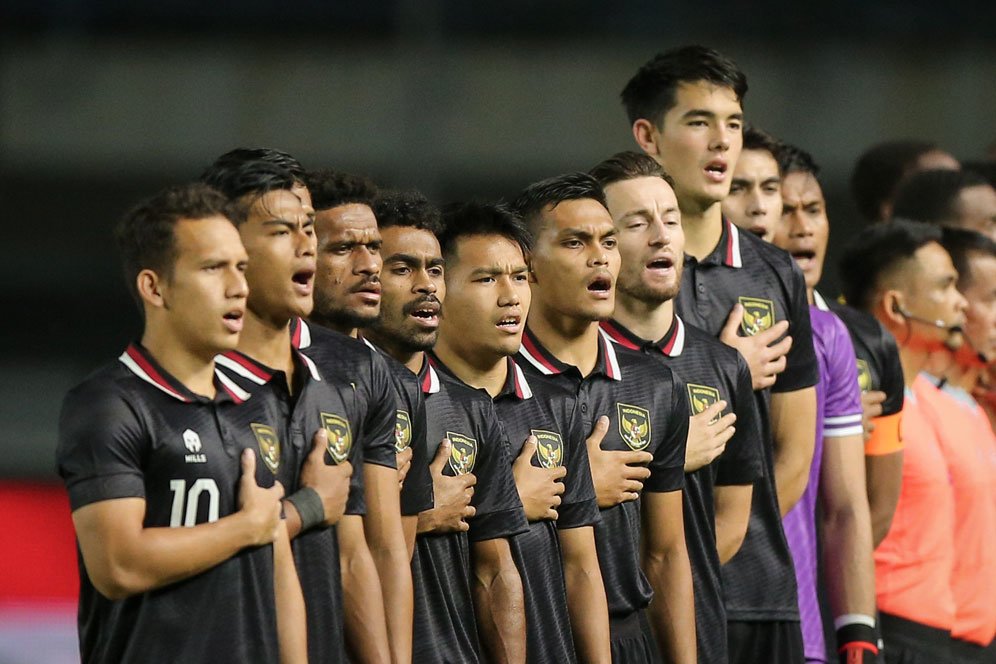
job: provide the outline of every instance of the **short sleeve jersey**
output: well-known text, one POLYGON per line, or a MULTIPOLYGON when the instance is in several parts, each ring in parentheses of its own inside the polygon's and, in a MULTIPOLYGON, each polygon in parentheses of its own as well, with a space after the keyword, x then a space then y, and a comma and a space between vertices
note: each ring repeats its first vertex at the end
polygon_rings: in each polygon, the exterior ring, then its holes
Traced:
POLYGON ((938 433, 951 481, 955 505, 954 536, 955 555, 951 582, 955 604, 955 620, 951 631, 954 638, 971 642, 977 645, 988 646, 996 634, 996 555, 996 518, 992 498, 991 441, 980 435, 975 419, 970 416, 963 405, 949 393, 935 387, 934 381, 922 373, 913 387, 926 415, 938 433))
POLYGON ((820 368, 820 381, 817 386, 817 432, 808 483, 798 503, 784 516, 783 525, 793 557, 799 594, 799 604, 806 657, 819 661, 826 655, 822 617, 817 594, 818 566, 818 544, 815 517, 820 484, 823 446, 835 444, 833 439, 848 436, 859 436, 863 434, 861 401, 855 357, 849 334, 843 323, 832 313, 813 307, 811 313, 814 345, 820 368))
MULTIPOLYGON (((323 378, 313 361, 298 351, 295 355, 295 388, 293 396, 288 389, 286 375, 238 352, 230 352, 216 358, 216 365, 236 383, 249 390, 271 390, 282 409, 285 428, 281 435, 289 462, 282 465, 278 476, 288 495, 300 489, 300 470, 312 448, 314 434, 324 427, 328 437, 324 460, 326 464, 351 463, 354 470, 348 502, 354 514, 363 506, 362 451, 352 436, 359 422, 355 394, 350 385, 323 378)), ((341 571, 339 566, 328 561, 339 561, 339 547, 336 526, 312 528, 294 538, 291 545, 306 606, 309 661, 345 661, 341 571)))
MULTIPOLYGON (((130 345, 116 362, 96 372, 66 394, 60 419, 57 466, 68 490, 72 510, 102 501, 124 498, 144 498, 146 505, 144 527, 189 527, 218 520, 237 512, 241 451, 252 448, 257 456, 256 482, 271 487, 283 463, 279 407, 263 391, 250 395, 216 371, 216 398, 210 399, 194 394, 161 367, 138 343, 130 345)), ((224 562, 186 580, 120 600, 110 600, 97 591, 79 557, 80 589, 78 623, 82 661, 104 662, 194 661, 231 662, 277 662, 279 657, 274 602, 272 545, 244 549, 224 562)))
POLYGON ((614 342, 621 346, 660 358, 685 382, 690 412, 693 416, 720 400, 728 404, 722 414, 736 413, 735 435, 729 440, 723 453, 710 464, 685 475, 683 502, 685 537, 692 571, 696 618, 697 653, 700 662, 722 662, 728 659, 726 632, 726 614, 723 602, 721 567, 716 545, 714 486, 752 484, 761 477, 763 470, 760 422, 748 365, 737 351, 675 316, 667 333, 657 341, 644 340, 616 321, 603 322, 602 328, 614 342))
POLYGON ((900 495, 889 532, 874 552, 876 575, 877 607, 880 611, 935 628, 950 631, 954 624, 955 606, 951 583, 954 560, 956 556, 954 543, 955 513, 954 496, 947 465, 940 440, 918 397, 908 389, 903 410, 902 435, 905 442, 900 495))
POLYGON ((451 442, 450 459, 442 472, 451 476, 473 472, 477 480, 471 504, 476 510, 475 516, 468 520, 469 531, 465 533, 418 534, 412 564, 415 590, 413 660, 423 663, 465 662, 472 663, 488 659, 480 654, 471 588, 470 542, 510 537, 525 532, 528 526, 514 483, 507 440, 488 395, 449 378, 441 376, 427 359, 418 375, 426 403, 427 439, 430 443, 430 457, 435 457, 439 443, 445 438, 451 442))
MULTIPOLYGON (((532 460, 533 465, 547 468, 566 467, 567 471, 563 481, 565 487, 556 522, 548 520, 530 522, 528 531, 511 539, 510 545, 522 580, 526 610, 527 650, 531 664, 577 662, 570 625, 563 568, 557 530, 594 525, 600 519, 590 473, 583 427, 574 397, 561 387, 536 377, 528 379, 512 359, 508 359, 505 386, 493 400, 496 413, 505 429, 510 445, 510 455, 513 460, 519 456, 526 438, 531 435, 537 437, 537 451, 532 460)), ((434 356, 434 366, 447 375, 457 378, 434 356)))
POLYGON ((430 458, 426 436, 426 424, 425 401, 418 378, 413 372, 364 338, 365 343, 379 354, 390 371, 398 400, 395 427, 395 451, 400 452, 410 446, 412 450, 410 467, 401 489, 401 511, 403 516, 414 516, 433 507, 432 481, 429 469, 430 458))
MULTIPOLYGON (((644 483, 644 492, 668 492, 681 490, 684 486, 684 462, 689 413, 683 385, 670 369, 659 363, 648 363, 641 354, 615 346, 604 332, 599 331, 597 364, 589 376, 582 376, 576 367, 563 363, 547 350, 527 327, 517 361, 527 374, 544 376, 571 391, 577 398, 585 433, 590 433, 597 418, 604 415, 610 419, 609 428, 600 446, 607 450, 645 450, 654 456, 649 466, 651 474, 644 483)), ((627 502, 601 511, 601 522, 595 525, 596 548, 605 586, 610 618, 625 618, 649 605, 653 591, 641 568, 640 544, 641 516, 638 502, 627 502)))
POLYGON ((815 386, 818 379, 804 279, 789 254, 749 233, 744 233, 724 218, 720 241, 712 253, 700 261, 686 254, 681 288, 676 303, 676 311, 685 322, 715 336, 720 334, 734 305, 741 304, 745 311, 739 334, 754 335, 782 320, 788 320, 793 341, 785 369, 772 388, 755 392, 761 422, 764 475, 754 486, 750 520, 746 537, 738 553, 723 568, 723 582, 728 620, 771 621, 799 619, 796 588, 791 557, 782 527, 774 476, 774 451, 769 412, 770 392, 787 392, 815 386))
POLYGON ((871 314, 834 302, 827 302, 818 292, 814 292, 814 302, 819 309, 833 312, 844 323, 851 337, 857 360, 858 381, 862 391, 882 391, 887 395, 882 405, 882 413, 875 421, 876 427, 873 438, 866 443, 866 455, 885 454, 901 450, 902 444, 898 434, 904 398, 904 381, 898 348, 894 338, 871 314))

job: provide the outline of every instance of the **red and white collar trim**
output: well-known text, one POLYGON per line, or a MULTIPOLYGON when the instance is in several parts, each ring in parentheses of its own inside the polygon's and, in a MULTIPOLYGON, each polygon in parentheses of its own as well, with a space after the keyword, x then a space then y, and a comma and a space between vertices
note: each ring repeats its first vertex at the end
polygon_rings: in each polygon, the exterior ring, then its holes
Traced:
POLYGON ((425 356, 425 360, 427 367, 425 374, 422 379, 422 391, 426 394, 433 394, 439 392, 440 388, 439 378, 434 368, 430 362, 428 356, 425 356))
POLYGON ((229 378, 220 370, 216 368, 215 373, 216 377, 222 386, 233 400, 237 403, 241 403, 247 400, 251 397, 250 393, 242 389, 229 378))
POLYGON ((519 353, 539 371, 545 375, 552 375, 560 373, 558 369, 544 357, 542 351, 536 346, 528 332, 523 335, 519 353))
MULTIPOLYGON (((234 350, 214 358, 216 363, 258 385, 264 385, 272 379, 274 372, 241 353, 234 350)), ((295 349, 296 356, 308 369, 312 379, 320 382, 322 378, 314 362, 305 354, 295 349)))
MULTIPOLYGON (((525 359, 544 375, 553 375, 560 374, 563 370, 547 357, 543 349, 539 347, 527 330, 523 335, 519 353, 525 359)), ((598 329, 600 352, 604 355, 605 373, 614 380, 621 380, 621 372, 611 337, 599 327, 598 329)))
MULTIPOLYGON (((118 359, 136 376, 172 397, 184 403, 191 403, 194 399, 174 388, 136 346, 130 345, 118 359)), ((252 395, 239 387, 226 377, 223 372, 216 367, 214 371, 215 377, 225 391, 235 403, 241 403, 249 399, 252 395)))
POLYGON ((609 377, 615 380, 622 380, 621 372, 613 343, 609 335, 599 327, 598 330, 602 343, 602 350, 605 356, 606 372, 609 377))
POLYGON ((514 385, 515 393, 517 397, 524 400, 532 398, 533 394, 526 378, 521 368, 510 358, 509 360, 513 374, 514 385))
POLYGON ((312 340, 308 323, 302 318, 296 318, 296 325, 292 325, 292 337, 291 342, 293 347, 297 349, 302 349, 310 347, 312 340))
POLYGON ((670 357, 675 357, 680 356, 683 350, 685 341, 685 326, 682 320, 679 316, 675 315, 675 330, 670 339, 663 345, 661 349, 664 354, 670 357))
POLYGON ((724 264, 730 267, 737 268, 742 268, 743 264, 740 246, 740 232, 738 227, 728 220, 724 220, 727 227, 727 243, 724 264))
POLYGON ((829 311, 830 309, 828 304, 821 294, 817 291, 813 291, 814 302, 815 306, 820 310, 825 311, 829 311))

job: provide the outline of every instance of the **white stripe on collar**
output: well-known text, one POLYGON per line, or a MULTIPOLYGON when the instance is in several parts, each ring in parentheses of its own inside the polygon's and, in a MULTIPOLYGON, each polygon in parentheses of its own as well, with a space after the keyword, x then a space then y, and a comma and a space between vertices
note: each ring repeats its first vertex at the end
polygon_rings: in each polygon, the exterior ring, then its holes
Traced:
POLYGON ((525 359, 544 375, 551 375, 555 373, 546 366, 538 359, 530 353, 525 344, 520 345, 520 352, 525 359))
POLYGON ((313 361, 306 354, 298 352, 298 357, 305 363, 309 370, 311 376, 315 381, 319 382, 323 381, 317 367, 313 361))
POLYGON ((302 318, 300 321, 300 335, 298 348, 302 349, 310 347, 312 340, 309 327, 306 321, 302 318))
POLYGON ((240 399, 244 401, 248 400, 251 396, 251 394, 241 388, 233 381, 224 374, 225 373, 216 367, 215 370, 215 375, 223 385, 240 399))
POLYGON ((165 393, 181 401, 185 402, 189 401, 188 399, 176 391, 165 386, 156 381, 143 369, 125 352, 118 359, 130 370, 137 376, 165 393))
POLYGON ((215 363, 231 371, 236 374, 245 378, 258 385, 264 385, 267 381, 249 370, 240 363, 230 358, 223 355, 219 355, 215 357, 215 363))
POLYGON ((682 353, 685 341, 685 326, 682 320, 679 316, 675 315, 677 325, 677 329, 675 335, 675 340, 671 350, 670 356, 678 357, 682 353))
POLYGON ((512 364, 514 372, 514 378, 522 393, 522 398, 527 399, 532 398, 533 394, 524 374, 520 367, 513 361, 512 364))
POLYGON ((825 311, 829 311, 830 309, 828 304, 821 294, 814 289, 813 294, 815 306, 820 310, 825 311))
POLYGON ((729 222, 732 252, 732 265, 736 268, 742 268, 743 264, 740 248, 740 232, 737 226, 731 222, 729 222))
POLYGON ((606 351, 606 361, 609 366, 612 378, 618 381, 622 380, 621 372, 616 354, 615 347, 610 336, 603 330, 599 326, 598 331, 603 340, 606 351))
MULTIPOLYGON (((440 388, 440 384, 438 375, 430 363, 428 367, 429 387, 428 393, 433 394, 439 392, 440 388)), ((428 357, 424 360, 428 363, 428 357)))

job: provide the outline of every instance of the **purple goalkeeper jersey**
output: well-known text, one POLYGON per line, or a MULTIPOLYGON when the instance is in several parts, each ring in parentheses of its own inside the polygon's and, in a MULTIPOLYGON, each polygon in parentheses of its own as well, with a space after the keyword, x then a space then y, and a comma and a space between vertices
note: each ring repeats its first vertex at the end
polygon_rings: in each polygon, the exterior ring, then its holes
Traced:
POLYGON ((818 361, 820 378, 817 387, 817 408, 815 449, 808 484, 800 500, 783 519, 783 525, 793 559, 798 586, 799 606, 807 661, 826 662, 826 653, 821 615, 817 592, 817 540, 815 518, 824 443, 827 439, 862 434, 862 409, 854 349, 846 327, 833 313, 810 306, 813 342, 818 361))

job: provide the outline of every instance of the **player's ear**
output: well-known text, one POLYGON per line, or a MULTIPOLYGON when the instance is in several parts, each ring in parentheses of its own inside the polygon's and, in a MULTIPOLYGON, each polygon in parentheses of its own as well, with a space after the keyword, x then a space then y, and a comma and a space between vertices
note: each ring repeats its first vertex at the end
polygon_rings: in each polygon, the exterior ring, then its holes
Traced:
POLYGON ((902 292, 894 289, 890 289, 881 292, 876 307, 882 315, 894 325, 899 326, 905 324, 905 318, 904 297, 902 292))
POLYGON ((136 285, 138 293, 144 302, 153 307, 160 308, 165 307, 165 302, 162 291, 162 280, 157 273, 149 269, 144 269, 136 276, 136 285))
POLYGON ((659 133, 656 127, 649 120, 641 118, 636 120, 632 126, 633 137, 642 151, 651 156, 655 156, 661 154, 657 144, 657 140, 659 133))

